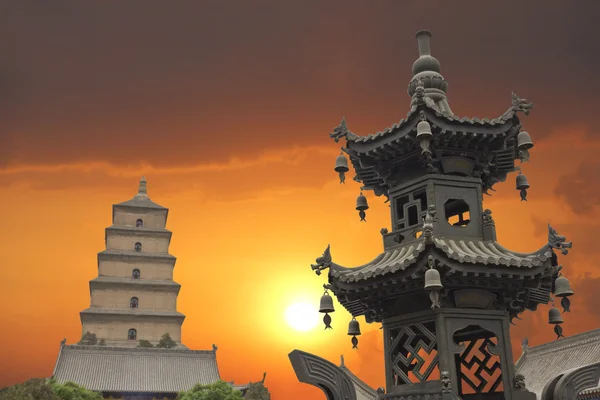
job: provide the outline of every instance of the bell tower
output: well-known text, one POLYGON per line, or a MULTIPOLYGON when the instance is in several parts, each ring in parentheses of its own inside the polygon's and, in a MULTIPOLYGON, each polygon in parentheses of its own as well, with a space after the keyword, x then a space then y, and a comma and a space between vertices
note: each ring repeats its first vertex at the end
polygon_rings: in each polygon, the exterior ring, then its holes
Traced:
MULTIPOLYGON (((531 253, 514 252, 498 244, 491 210, 483 208, 483 195, 491 195, 494 185, 505 181, 509 174, 517 171, 515 188, 520 192, 520 201, 527 201, 528 182, 522 171, 533 145, 530 135, 523 130, 518 114, 528 115, 533 105, 513 93, 511 106, 500 117, 489 119, 458 117, 451 110, 447 94, 448 84, 442 75, 440 62, 431 55, 430 32, 417 32, 419 55, 412 68, 413 75, 408 86, 411 108, 407 117, 381 132, 360 136, 350 131, 345 119, 329 134, 335 141, 346 140, 334 168, 343 184, 350 169, 346 153, 356 173, 354 180, 362 184, 356 205, 361 223, 365 223, 369 205, 364 194, 368 190, 390 203, 391 227, 382 229, 383 252, 363 266, 350 268, 334 263, 333 250, 329 246, 311 267, 318 275, 328 270, 321 307, 326 327, 335 323, 333 297, 353 316, 347 329, 354 349, 358 346, 359 316, 367 323, 381 323, 384 334, 386 393, 379 393, 379 399, 416 398, 498 400, 536 399, 534 394, 526 390, 522 377, 515 375, 509 331, 511 322, 526 310, 535 310, 539 304, 553 303, 560 296, 563 309, 568 310, 573 292, 561 271, 555 249, 566 255, 572 244, 548 225, 548 242, 531 253)), ((562 317, 558 308, 552 307, 548 319, 558 337, 562 336, 562 317)))

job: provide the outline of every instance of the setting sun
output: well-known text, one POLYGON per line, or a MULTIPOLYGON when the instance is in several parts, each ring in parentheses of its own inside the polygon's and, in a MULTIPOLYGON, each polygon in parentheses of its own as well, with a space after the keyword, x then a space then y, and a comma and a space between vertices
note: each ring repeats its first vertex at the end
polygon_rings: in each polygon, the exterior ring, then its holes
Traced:
POLYGON ((299 302, 291 305, 285 310, 285 319, 289 326, 298 331, 305 332, 309 331, 316 327, 318 323, 318 313, 316 309, 312 304, 304 302, 299 302))

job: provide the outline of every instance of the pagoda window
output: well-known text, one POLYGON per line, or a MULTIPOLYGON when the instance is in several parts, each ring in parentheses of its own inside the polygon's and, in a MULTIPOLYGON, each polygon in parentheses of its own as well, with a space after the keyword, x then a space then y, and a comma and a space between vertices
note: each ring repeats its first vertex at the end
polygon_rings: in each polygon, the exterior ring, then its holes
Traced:
POLYGON ((136 340, 137 338, 137 331, 134 329, 130 329, 128 332, 128 340, 136 340))
POLYGON ((130 301, 130 308, 138 308, 139 302, 137 297, 132 297, 130 301))
POLYGON ((132 272, 132 279, 140 279, 140 270, 138 269, 134 269, 132 272))
POLYGON ((137 242, 136 244, 135 242, 135 251, 137 252, 141 252, 142 247, 141 243, 137 242))
POLYGON ((396 219, 395 223, 396 229, 401 230, 416 226, 421 224, 428 208, 427 196, 425 188, 421 188, 411 193, 403 195, 395 200, 395 211, 396 219))
POLYGON ((460 227, 464 227, 468 225, 470 221, 470 211, 469 206, 464 200, 460 199, 448 199, 444 205, 445 216, 448 223, 453 226, 460 227))
POLYGON ((136 223, 136 227, 138 228, 142 228, 144 224, 143 225, 143 220, 141 219, 137 219, 136 223))

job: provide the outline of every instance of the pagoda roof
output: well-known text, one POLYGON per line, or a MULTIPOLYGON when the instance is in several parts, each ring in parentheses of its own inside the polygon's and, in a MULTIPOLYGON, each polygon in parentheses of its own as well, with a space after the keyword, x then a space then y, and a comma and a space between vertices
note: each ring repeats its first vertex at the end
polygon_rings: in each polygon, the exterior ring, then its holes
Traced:
MULTIPOLYGON (((59 383, 73 382, 93 391, 108 393, 175 393, 189 390, 197 384, 211 384, 220 380, 216 357, 216 350, 191 350, 144 348, 132 348, 68 345, 62 343, 52 377, 59 383)), ((245 385, 231 385, 243 391, 245 385)))
POLYGON ((600 329, 596 329, 533 347, 525 348, 522 354, 515 364, 515 372, 524 376, 526 385, 528 390, 535 393, 540 398, 545 385, 551 380, 569 370, 600 362, 600 329))
POLYGON ((146 179, 142 177, 139 185, 138 194, 131 199, 124 202, 118 203, 113 205, 113 207, 123 207, 146 208, 162 210, 168 210, 168 209, 154 202, 149 198, 147 194, 147 190, 146 179))
POLYGON ((124 256, 140 258, 162 259, 169 260, 176 260, 176 257, 167 253, 156 253, 138 252, 134 250, 120 250, 108 249, 99 252, 98 255, 99 257, 104 256, 124 256))
POLYGON ((512 127, 519 124, 518 117, 515 121, 516 113, 520 110, 516 107, 512 107, 499 117, 490 119, 486 118, 480 119, 476 117, 471 118, 467 117, 459 117, 453 114, 439 110, 434 104, 424 103, 418 106, 413 106, 405 118, 381 131, 365 135, 358 135, 348 130, 344 121, 329 135, 336 141, 343 137, 350 143, 364 143, 385 141, 390 138, 398 139, 402 137, 407 137, 410 132, 416 129, 419 118, 420 111, 425 111, 428 118, 439 125, 446 124, 462 132, 498 134, 506 133, 512 127))
MULTIPOLYGON (((495 241, 486 241, 478 239, 462 239, 434 238, 432 243, 434 247, 444 253, 448 259, 455 260, 468 267, 468 264, 475 265, 495 266, 506 269, 508 274, 518 274, 535 267, 543 266, 551 257, 553 253, 551 247, 547 245, 532 253, 521 253, 508 250, 495 241)), ((425 251, 427 246, 424 238, 383 252, 370 262, 359 267, 349 268, 331 262, 329 275, 332 280, 346 283, 364 281, 404 270, 417 262, 425 251)))

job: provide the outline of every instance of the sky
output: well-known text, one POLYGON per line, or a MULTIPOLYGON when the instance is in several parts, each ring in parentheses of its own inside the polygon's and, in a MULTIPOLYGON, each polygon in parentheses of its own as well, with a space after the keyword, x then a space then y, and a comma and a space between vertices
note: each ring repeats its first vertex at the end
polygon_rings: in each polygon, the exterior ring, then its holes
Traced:
MULTIPOLYGON (((531 186, 527 202, 521 202, 511 174, 483 204, 493 211, 500 244, 514 251, 535 251, 547 242, 547 222, 573 242, 573 250, 558 258, 576 293, 563 327, 566 336, 600 327, 600 249, 595 240, 599 226, 600 135, 596 123, 600 60, 600 1, 485 1, 267 1, 37 1, 0 1, 0 220, 3 226, 0 241, 0 361, 0 387, 52 374, 61 339, 76 343, 82 335, 78 312, 90 306, 88 281, 97 275, 96 253, 104 249, 104 228, 111 224, 111 205, 134 197, 140 177, 145 174, 151 199, 170 209, 167 227, 173 231, 170 252, 178 258, 174 279, 182 285, 177 308, 188 317, 183 326, 183 342, 192 349, 210 349, 215 342, 221 377, 237 383, 260 380, 264 371, 274 400, 324 399, 320 390, 297 381, 286 354, 297 348, 338 363, 341 353, 351 370, 373 387, 384 386, 382 337, 378 324, 367 325, 362 317, 359 350, 352 350, 346 331, 350 315, 336 303, 332 330, 294 331, 284 322, 284 309, 298 301, 318 302, 327 276, 315 276, 309 266, 330 243, 334 262, 348 266, 363 265, 383 251, 379 229, 390 226, 389 207, 369 192, 368 223, 360 223, 354 207, 360 186, 351 180, 341 186, 333 167, 340 147, 327 136, 344 115, 351 131, 363 135, 385 129, 402 119, 410 108, 406 89, 417 54, 416 31, 430 29, 432 54, 440 61, 452 110, 459 116, 496 118, 510 107, 512 91, 535 104, 530 116, 520 118, 536 144, 523 170, 531 186)), ((520 341, 527 336, 532 347, 555 339, 547 320, 547 305, 526 313, 510 331, 515 357, 520 355, 520 341)))

